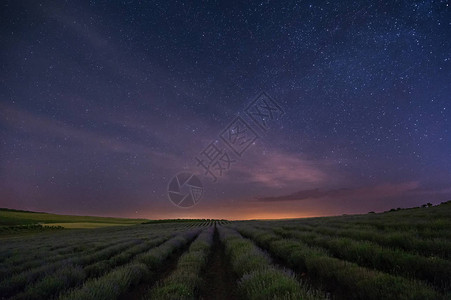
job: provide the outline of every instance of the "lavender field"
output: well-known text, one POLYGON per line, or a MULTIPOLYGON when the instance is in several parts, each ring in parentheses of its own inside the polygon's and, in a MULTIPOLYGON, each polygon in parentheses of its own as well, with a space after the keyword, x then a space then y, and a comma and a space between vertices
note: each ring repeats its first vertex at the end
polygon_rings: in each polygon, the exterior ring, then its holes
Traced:
POLYGON ((0 237, 0 299, 445 299, 450 296, 451 279, 451 203, 434 206, 391 211, 387 213, 270 221, 176 220, 90 229, 55 229, 0 237))

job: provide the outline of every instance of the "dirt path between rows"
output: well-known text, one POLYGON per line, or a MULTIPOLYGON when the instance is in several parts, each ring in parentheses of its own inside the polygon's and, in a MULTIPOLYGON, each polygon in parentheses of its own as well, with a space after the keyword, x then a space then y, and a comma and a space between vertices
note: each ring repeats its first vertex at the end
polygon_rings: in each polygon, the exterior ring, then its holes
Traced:
POLYGON ((200 294, 200 299, 211 300, 227 300, 240 299, 239 295, 237 291, 236 282, 237 279, 232 270, 229 262, 225 254, 224 247, 219 238, 218 230, 215 228, 213 239, 213 245, 210 256, 202 276, 205 284, 201 287, 200 294))
POLYGON ((188 244, 177 250, 170 255, 164 262, 161 268, 160 268, 153 274, 151 276, 150 280, 146 280, 142 282, 131 290, 127 292, 118 299, 121 300, 141 300, 150 288, 159 281, 163 280, 167 277, 176 269, 178 261, 182 254, 188 249, 192 242, 191 240, 188 244), (157 276, 158 278, 153 277, 157 276))

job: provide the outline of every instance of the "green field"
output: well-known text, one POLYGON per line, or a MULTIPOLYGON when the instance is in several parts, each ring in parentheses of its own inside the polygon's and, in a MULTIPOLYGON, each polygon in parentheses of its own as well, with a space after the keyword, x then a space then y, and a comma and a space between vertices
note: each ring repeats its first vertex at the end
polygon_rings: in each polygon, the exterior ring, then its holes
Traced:
POLYGON ((85 216, 63 215, 35 212, 22 211, 0 208, 0 226, 30 225, 34 224, 71 223, 102 223, 122 225, 138 224, 147 221, 146 219, 133 219, 121 218, 101 217, 85 216))
POLYGON ((138 224, 150 221, 145 219, 138 219, 116 218, 106 217, 84 216, 64 215, 36 212, 24 211, 0 208, 0 237, 21 234, 26 234, 35 232, 55 230, 65 228, 77 229, 78 228, 94 228, 116 226, 122 226, 138 224))
POLYGON ((5 299, 398 299, 451 299, 451 202, 437 206, 397 210, 384 213, 316 218, 266 221, 184 220, 149 221, 106 218, 63 216, 26 212, 2 212, 6 220, 3 226, 41 226, 49 223, 55 226, 25 235, 9 233, 10 237, 3 237, 0 246, 0 298, 5 299), (56 227, 76 223, 76 229, 56 227), (102 228, 94 228, 97 223, 102 228))

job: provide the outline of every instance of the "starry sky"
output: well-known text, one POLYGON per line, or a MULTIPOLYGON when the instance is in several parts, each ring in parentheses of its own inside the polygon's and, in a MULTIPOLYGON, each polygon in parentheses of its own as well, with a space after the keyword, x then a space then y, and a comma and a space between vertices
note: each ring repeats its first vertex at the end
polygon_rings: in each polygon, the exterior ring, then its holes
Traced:
POLYGON ((233 219, 301 217, 361 213, 416 206, 429 202, 435 204, 451 199, 451 11, 449 1, 241 1, 62 1, 6 0, 0 4, 0 207, 73 214, 154 218, 218 218, 233 219), (167 193, 168 182, 179 172, 197 174, 204 188, 202 199, 192 208, 178 208, 169 201, 167 193), (239 116, 258 136, 240 157, 230 150, 220 135, 239 116), (265 131, 245 113, 263 91, 285 112, 266 120, 269 127, 265 131), (229 155, 231 163, 215 180, 195 161, 210 144, 229 155))

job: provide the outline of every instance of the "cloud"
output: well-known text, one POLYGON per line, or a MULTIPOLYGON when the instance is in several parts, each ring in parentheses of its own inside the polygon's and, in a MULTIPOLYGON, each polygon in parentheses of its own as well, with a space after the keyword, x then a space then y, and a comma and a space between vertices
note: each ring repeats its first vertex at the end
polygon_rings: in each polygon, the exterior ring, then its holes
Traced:
POLYGON ((158 165, 169 162, 182 164, 183 162, 179 156, 170 153, 156 150, 152 147, 144 143, 134 142, 127 139, 122 139, 121 136, 108 134, 103 132, 85 128, 79 128, 43 115, 32 113, 14 106, 4 104, 0 104, 1 111, 0 118, 1 122, 17 130, 31 134, 35 139, 30 143, 51 146, 55 146, 56 141, 69 144, 73 147, 78 146, 91 151, 99 151, 107 153, 120 153, 132 155, 145 155, 152 163, 158 165))
POLYGON ((333 169, 330 162, 326 160, 320 160, 309 158, 304 155, 285 152, 278 148, 270 153, 266 153, 261 154, 255 151, 251 158, 247 158, 234 165, 231 177, 235 177, 238 173, 240 177, 240 181, 249 184, 258 184, 264 187, 273 188, 286 188, 292 186, 301 186, 322 185, 333 180, 333 169))
POLYGON ((257 201, 267 202, 288 201, 295 201, 321 198, 338 199, 349 199, 366 198, 364 199, 378 198, 395 196, 416 191, 420 191, 420 185, 418 181, 411 181, 413 182, 408 182, 396 184, 385 184, 355 188, 346 188, 326 190, 316 189, 303 190, 290 194, 272 197, 256 197, 257 201))

